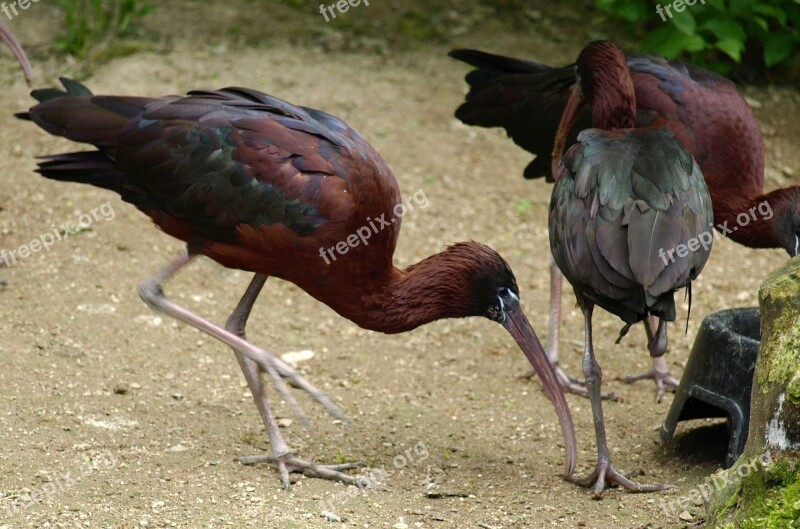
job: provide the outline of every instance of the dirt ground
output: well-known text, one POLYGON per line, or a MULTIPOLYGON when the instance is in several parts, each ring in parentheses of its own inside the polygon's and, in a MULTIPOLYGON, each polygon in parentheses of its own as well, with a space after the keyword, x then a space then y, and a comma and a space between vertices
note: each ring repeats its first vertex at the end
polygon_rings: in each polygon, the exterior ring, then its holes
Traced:
MULTIPOLYGON (((690 521, 663 507, 695 487, 724 461, 725 427, 717 423, 681 425, 677 443, 662 447, 657 432, 673 398, 655 404, 653 384, 623 385, 615 377, 650 368, 643 332, 633 332, 619 345, 613 344, 621 322, 600 310, 595 313, 595 341, 607 388, 626 400, 605 405, 609 442, 619 469, 643 468, 645 481, 674 483, 674 491, 637 495, 611 490, 601 502, 561 478, 564 454, 558 422, 538 382, 516 378, 528 367, 515 344, 499 326, 482 319, 440 321, 406 334, 387 336, 361 330, 291 285, 272 279, 259 299, 249 329, 250 340, 278 354, 311 349, 316 355, 300 369, 348 412, 353 424, 341 425, 303 397, 314 428, 306 432, 285 406, 275 405, 290 444, 300 456, 322 462, 360 460, 386 472, 385 490, 360 492, 335 483, 302 477, 286 492, 271 467, 244 467, 237 458, 268 450, 266 435, 231 350, 193 329, 154 314, 139 300, 135 285, 179 252, 181 244, 160 232, 139 212, 104 190, 43 180, 33 173, 35 156, 76 148, 10 116, 30 105, 28 90, 2 52, 3 96, 0 100, 0 248, 14 249, 108 202, 106 213, 86 229, 0 272, 9 285, 0 290, 0 529, 31 527, 488 528, 672 528, 702 523, 703 506, 689 506, 690 521)), ((546 210, 551 187, 520 177, 530 157, 498 131, 464 127, 452 115, 463 96, 465 68, 444 56, 451 46, 472 46, 563 64, 575 57, 587 35, 567 42, 538 33, 498 32, 489 22, 451 42, 382 55, 370 50, 329 51, 328 46, 282 39, 258 47, 209 37, 213 21, 241 18, 252 2, 213 4, 186 13, 165 1, 148 22, 173 35, 168 46, 119 58, 97 67, 86 83, 97 93, 156 95, 232 85, 248 86, 338 115, 364 134, 390 163, 406 196, 422 190, 430 205, 406 214, 395 261, 405 267, 456 241, 474 239, 495 247, 515 269, 525 310, 544 341, 548 286, 546 210)), ((755 305, 760 281, 786 258, 782 251, 755 251, 721 240, 696 285, 688 334, 684 334, 685 303, 671 332, 670 366, 679 375, 703 315, 723 308, 755 305)), ((800 94, 796 89, 744 87, 766 132, 769 188, 800 182, 800 94)), ((246 287, 250 275, 201 260, 167 286, 171 297, 217 322, 223 322, 246 287)), ((76 66, 47 52, 59 20, 42 2, 10 24, 32 50, 38 86, 49 86, 76 66)), ((568 288, 564 290, 563 365, 578 373, 583 339, 582 320, 568 288)), ((589 401, 569 396, 578 435, 580 473, 593 468, 595 448, 589 401)), ((307 14, 303 20, 323 26, 321 14, 307 14)), ((282 27, 282 20, 269 19, 262 31, 282 27)))

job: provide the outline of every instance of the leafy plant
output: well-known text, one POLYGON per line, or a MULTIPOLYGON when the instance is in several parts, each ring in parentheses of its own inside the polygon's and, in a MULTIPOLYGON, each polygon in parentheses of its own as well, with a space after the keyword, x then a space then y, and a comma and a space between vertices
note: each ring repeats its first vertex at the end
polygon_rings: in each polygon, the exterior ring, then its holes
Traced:
POLYGON ((646 0, 595 0, 598 8, 611 17, 623 21, 636 32, 647 33, 641 44, 642 50, 661 54, 669 58, 686 55, 694 62, 726 74, 741 64, 760 70, 781 66, 797 66, 800 53, 800 0, 686 0, 654 2, 646 0))
POLYGON ((55 45, 56 49, 80 59, 85 58, 90 49, 99 41, 109 37, 119 37, 130 33, 134 22, 152 12, 154 7, 150 0, 56 0, 57 5, 64 11, 67 33, 56 41, 55 45))

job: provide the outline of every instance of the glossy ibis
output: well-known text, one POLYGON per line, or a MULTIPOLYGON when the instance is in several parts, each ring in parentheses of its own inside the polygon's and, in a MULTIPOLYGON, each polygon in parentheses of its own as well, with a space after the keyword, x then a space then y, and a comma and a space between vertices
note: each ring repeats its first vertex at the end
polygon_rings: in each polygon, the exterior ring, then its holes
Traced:
POLYGON ((501 324, 512 335, 537 372, 556 408, 565 441, 567 476, 574 471, 576 452, 573 426, 566 399, 543 349, 520 306, 518 287, 510 267, 493 249, 475 242, 458 243, 401 271, 392 262, 401 219, 393 214, 401 198, 396 178, 382 158, 360 134, 339 119, 318 110, 298 106, 254 90, 242 88, 190 92, 186 97, 135 97, 95 96, 79 83, 62 78, 65 90, 36 90, 31 95, 41 102, 17 117, 33 121, 49 133, 96 146, 96 151, 52 155, 40 162, 38 171, 47 178, 85 183, 114 191, 150 217, 163 231, 187 243, 187 252, 139 287, 140 295, 149 306, 176 318, 233 347, 269 435, 272 455, 247 460, 274 463, 287 487, 291 470, 354 484, 356 479, 339 471, 353 467, 316 465, 293 456, 278 427, 258 374, 265 370, 284 399, 305 419, 285 383, 302 388, 338 418, 343 415, 329 399, 278 358, 245 340, 245 326, 254 302, 269 276, 289 281, 363 328, 386 333, 401 333, 438 319, 483 316, 501 324), (256 273, 224 329, 175 304, 163 294, 161 285, 197 255, 205 255, 224 266, 256 273), (354 245, 349 241, 377 219, 383 219, 380 229, 371 233, 368 244, 354 245), (324 249, 341 246, 346 240, 349 250, 335 259, 325 258, 324 249))
MULTIPOLYGON (((720 233, 746 246, 757 248, 783 248, 791 255, 797 254, 800 237, 800 186, 764 193, 764 148, 759 125, 750 107, 728 79, 698 67, 652 55, 626 54, 626 60, 635 88, 637 126, 662 126, 668 128, 685 146, 701 167, 711 194, 716 222, 720 233), (759 215, 746 225, 739 226, 736 217, 766 202, 774 214, 770 216, 759 215)), ((551 182, 552 161, 558 161, 563 146, 574 144, 578 132, 592 126, 589 108, 577 114, 574 126, 569 130, 559 131, 563 137, 554 150, 556 132, 576 78, 575 64, 559 68, 534 62, 495 55, 475 50, 453 50, 450 55, 475 67, 466 77, 470 90, 465 101, 455 113, 465 124, 504 128, 515 143, 537 156, 523 171, 526 178, 546 177, 551 182)), ((567 389, 584 394, 586 390, 558 367, 558 332, 560 327, 561 275, 551 262, 551 301, 547 353, 556 366, 561 382, 567 389)), ((627 377, 627 382, 649 377, 655 379, 659 401, 666 386, 676 388, 677 380, 669 376, 665 359, 654 358, 654 370, 646 375, 627 377)))
POLYGON ((634 491, 662 490, 665 486, 637 484, 614 469, 606 443, 600 387, 601 372, 593 351, 592 313, 595 304, 618 316, 629 325, 649 317, 658 318, 657 329, 648 346, 652 357, 663 356, 667 346, 666 321, 675 321, 674 291, 680 288, 689 288, 709 257, 712 237, 708 237, 708 247, 702 246, 671 261, 659 257, 660 249, 671 249, 709 233, 713 220, 711 198, 698 165, 676 137, 666 128, 653 126, 636 128, 635 115, 636 104, 633 83, 622 52, 614 43, 599 41, 588 44, 577 58, 577 71, 580 81, 572 91, 561 122, 568 131, 581 107, 589 106, 594 128, 582 131, 560 162, 549 210, 549 229, 551 250, 555 261, 572 286, 585 320, 585 345, 583 368, 594 419, 599 458, 595 471, 579 483, 592 486, 595 496, 601 496, 607 484, 617 484, 634 491))

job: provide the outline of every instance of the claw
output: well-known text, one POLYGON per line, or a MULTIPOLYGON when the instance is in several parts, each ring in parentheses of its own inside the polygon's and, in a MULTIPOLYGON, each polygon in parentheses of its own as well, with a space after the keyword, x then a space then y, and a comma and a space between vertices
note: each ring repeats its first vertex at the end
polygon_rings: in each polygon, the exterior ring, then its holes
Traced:
POLYGON ((642 380, 648 379, 654 381, 656 385, 656 402, 661 403, 667 391, 675 392, 679 384, 679 380, 671 376, 669 372, 661 372, 655 369, 644 373, 623 377, 620 380, 626 383, 633 383, 642 380))
POLYGON ((363 477, 347 475, 341 472, 366 467, 363 462, 352 462, 328 465, 324 464, 318 465, 296 457, 290 453, 285 453, 280 455, 267 455, 245 456, 240 458, 240 462, 245 465, 250 465, 262 463, 274 464, 279 470, 284 487, 288 488, 290 484, 289 473, 301 473, 308 477, 325 479, 342 482, 347 485, 352 485, 363 487, 370 481, 363 477))
POLYGON ((590 475, 583 477, 570 476, 565 479, 580 486, 592 488, 594 499, 601 499, 605 490, 610 487, 619 486, 626 489, 629 492, 653 492, 667 490, 675 487, 668 484, 659 485, 643 484, 632 481, 630 478, 642 473, 639 469, 628 473, 621 473, 616 470, 610 460, 605 458, 599 458, 595 469, 590 475))

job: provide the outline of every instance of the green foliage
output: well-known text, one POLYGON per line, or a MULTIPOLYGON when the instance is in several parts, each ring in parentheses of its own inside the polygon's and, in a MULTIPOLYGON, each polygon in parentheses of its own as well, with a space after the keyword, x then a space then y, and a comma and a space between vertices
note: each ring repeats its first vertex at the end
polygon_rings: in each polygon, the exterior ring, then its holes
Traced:
POLYGON ((800 0, 682 0, 678 0, 681 11, 676 11, 673 0, 595 0, 597 7, 610 17, 623 21, 636 32, 646 33, 641 46, 643 51, 653 52, 672 58, 682 55, 689 56, 694 62, 724 73, 744 62, 758 69, 796 65, 800 54, 800 0), (656 5, 661 6, 662 17, 656 10, 656 5))
POLYGON ((130 32, 135 21, 151 13, 155 6, 148 0, 56 0, 57 5, 64 11, 65 17, 66 34, 57 40, 55 44, 56 49, 80 59, 85 58, 90 49, 98 42, 109 37, 119 37, 124 36, 130 32))

